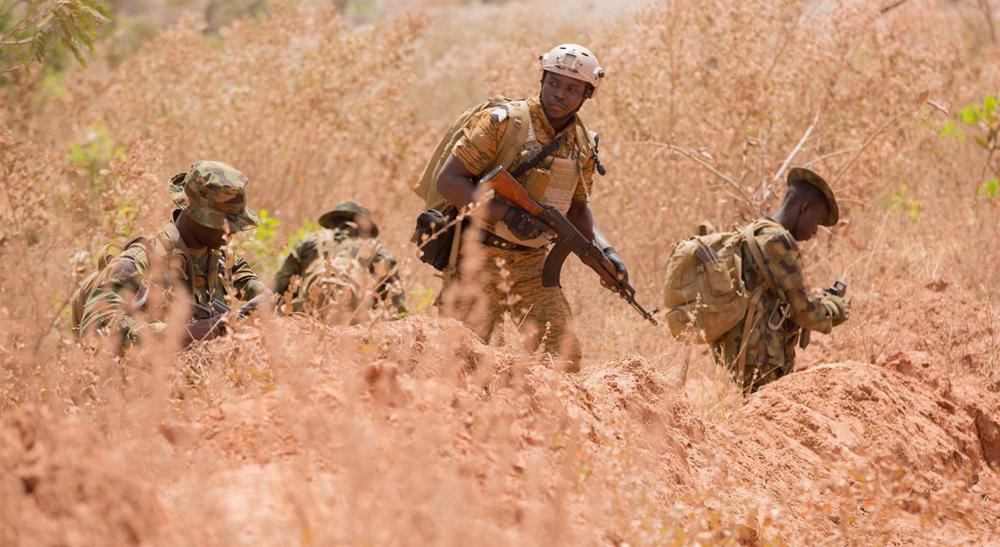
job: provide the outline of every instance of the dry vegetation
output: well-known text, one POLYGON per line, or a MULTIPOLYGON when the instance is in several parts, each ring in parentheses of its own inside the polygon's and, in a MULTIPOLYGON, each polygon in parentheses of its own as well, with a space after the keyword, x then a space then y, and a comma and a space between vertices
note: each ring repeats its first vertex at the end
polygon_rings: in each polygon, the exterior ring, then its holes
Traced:
POLYGON ((960 109, 1000 90, 1000 65, 982 2, 718 1, 662 0, 637 12, 629 7, 587 9, 570 1, 390 10, 368 25, 348 24, 327 7, 282 5, 253 22, 238 22, 209 34, 193 16, 164 30, 124 61, 71 71, 57 87, 36 73, 0 94, 0 544, 624 544, 782 544, 987 543, 1000 541, 1000 315, 995 288, 1000 281, 1000 198, 978 190, 990 161, 968 124, 966 141, 939 134, 960 109), (536 90, 535 54, 567 39, 585 43, 598 53, 610 77, 584 115, 600 134, 608 176, 596 182, 594 206, 602 227, 625 257, 644 302, 658 299, 661 268, 673 244, 706 218, 721 227, 739 223, 777 204, 783 165, 808 165, 834 179, 846 222, 804 246, 810 280, 819 287, 845 275, 855 304, 851 321, 800 355, 801 372, 768 387, 745 404, 700 347, 683 346, 643 322, 574 264, 564 276, 586 354, 583 373, 567 376, 509 345, 489 348, 427 305, 439 284, 406 243, 420 205, 408 190, 440 133, 460 110, 489 94, 520 96, 536 90), (165 180, 198 157, 227 160, 251 176, 251 201, 272 219, 240 244, 269 275, 291 239, 330 204, 353 197, 373 207, 388 247, 400 257, 414 315, 402 322, 347 328, 289 319, 265 319, 240 327, 234 335, 185 352, 149 345, 123 358, 79 347, 69 334, 66 300, 103 245, 159 226, 169 211, 165 180))

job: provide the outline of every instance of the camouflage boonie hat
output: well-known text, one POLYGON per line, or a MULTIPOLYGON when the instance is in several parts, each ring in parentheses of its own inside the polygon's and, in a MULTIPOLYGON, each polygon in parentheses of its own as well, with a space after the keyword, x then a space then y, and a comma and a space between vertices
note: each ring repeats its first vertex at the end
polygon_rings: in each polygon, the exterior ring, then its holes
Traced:
POLYGON ((826 200, 828 207, 828 216, 820 223, 825 226, 835 226, 839 220, 839 207, 832 191, 828 184, 824 179, 814 172, 806 168, 797 167, 790 170, 787 179, 788 187, 797 182, 805 182, 820 190, 826 200))
POLYGON ((321 226, 330 229, 336 228, 344 222, 350 221, 357 222, 363 229, 368 228, 371 237, 377 237, 379 232, 378 228, 373 219, 369 210, 358 203, 354 201, 346 201, 339 204, 331 210, 320 217, 318 221, 321 226))
POLYGON ((194 163, 186 173, 176 175, 171 178, 170 187, 171 197, 178 208, 187 210, 189 215, 200 224, 214 229, 234 231, 244 231, 256 227, 258 223, 258 215, 246 206, 245 186, 248 180, 243 173, 223 162, 202 160, 194 163))

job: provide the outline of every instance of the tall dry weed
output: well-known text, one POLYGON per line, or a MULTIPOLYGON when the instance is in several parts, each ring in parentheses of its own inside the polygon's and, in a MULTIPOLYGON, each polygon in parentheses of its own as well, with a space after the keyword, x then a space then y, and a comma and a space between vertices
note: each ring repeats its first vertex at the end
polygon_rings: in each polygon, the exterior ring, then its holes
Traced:
MULTIPOLYGON (((593 204, 600 226, 625 257, 643 303, 659 300, 662 266, 674 242, 706 219, 723 228, 773 208, 782 194, 782 167, 806 164, 835 180, 846 223, 804 245, 809 281, 818 287, 845 276, 856 305, 851 321, 801 354, 801 367, 852 359, 873 364, 892 352, 919 350, 945 374, 925 396, 954 407, 969 378, 991 387, 1000 379, 994 287, 1000 281, 997 203, 974 193, 983 159, 977 147, 938 136, 947 115, 917 100, 923 92, 952 112, 998 89, 1000 77, 984 27, 971 35, 967 8, 947 2, 906 2, 886 13, 873 3, 663 0, 640 11, 585 14, 572 2, 441 8, 386 16, 369 26, 352 26, 326 7, 280 6, 256 22, 242 21, 208 35, 193 17, 167 29, 115 68, 94 67, 66 78, 67 98, 39 104, 34 93, 7 93, 0 157, 0 411, 24 410, 26 417, 4 422, 19 440, 59 438, 46 427, 82 431, 72 446, 108 445, 94 465, 125 462, 107 481, 115 487, 70 501, 92 509, 126 491, 145 515, 167 506, 167 516, 138 521, 130 535, 110 535, 88 512, 60 513, 62 505, 24 505, 19 490, 0 490, 0 509, 24 510, 24 523, 67 517, 66 526, 38 530, 100 530, 104 537, 168 544, 282 541, 293 534, 305 543, 520 543, 602 541, 618 544, 844 542, 942 537, 929 529, 984 535, 996 479, 956 486, 938 467, 912 481, 859 455, 857 467, 754 467, 735 432, 743 401, 701 346, 686 347, 644 323, 575 263, 563 276, 587 359, 580 377, 566 376, 510 347, 484 348, 454 322, 432 320, 430 305, 402 324, 336 328, 301 320, 267 319, 237 328, 233 336, 178 355, 149 348, 127 357, 81 348, 69 336, 66 300, 106 242, 120 243, 167 221, 166 179, 198 158, 224 159, 250 175, 250 205, 269 211, 271 238, 257 256, 261 272, 273 271, 281 248, 324 209, 342 199, 357 198, 375 211, 387 247, 400 257, 411 303, 431 301, 439 283, 413 256, 408 239, 420 204, 408 189, 451 117, 490 94, 528 96, 537 90, 536 55, 559 41, 586 42, 610 74, 583 116, 602 136, 602 155, 610 174, 596 181, 593 204), (918 503, 909 487, 940 480, 940 490, 918 503)), ((0 453, 0 463, 42 461, 29 447, 0 453)), ((975 457, 975 443, 963 429, 964 458, 975 457)), ((817 441, 846 446, 836 430, 817 441)))

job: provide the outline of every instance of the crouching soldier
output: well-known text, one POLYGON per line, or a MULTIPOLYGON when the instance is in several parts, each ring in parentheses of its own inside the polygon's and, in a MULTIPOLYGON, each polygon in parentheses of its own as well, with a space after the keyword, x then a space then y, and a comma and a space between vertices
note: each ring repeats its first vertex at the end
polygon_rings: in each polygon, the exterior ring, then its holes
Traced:
POLYGON ((752 299, 745 318, 713 344, 714 356, 731 370, 738 385, 748 393, 793 371, 796 344, 800 336, 812 331, 827 333, 848 319, 849 301, 835 294, 811 295, 807 291, 797 242, 809 240, 816 234, 819 225, 832 226, 839 221, 839 208, 829 185, 816 173, 804 168, 794 168, 788 174, 788 188, 780 210, 771 217, 762 218, 745 229, 747 236, 738 248, 742 259, 742 278, 750 295, 761 286, 760 299, 752 299))
POLYGON ((275 279, 274 290, 283 297, 282 311, 308 313, 326 320, 354 322, 375 316, 398 318, 406 314, 405 298, 397 270, 397 263, 390 253, 382 247, 376 238, 379 231, 368 209, 353 201, 345 201, 321 216, 318 221, 325 229, 307 235, 299 241, 284 261, 275 279))
POLYGON ((191 308, 191 320, 186 324, 184 344, 213 337, 225 331, 225 315, 235 299, 247 302, 238 310, 241 316, 270 304, 271 293, 245 260, 236 258, 225 245, 231 234, 254 228, 258 223, 257 215, 246 207, 246 176, 231 166, 218 161, 198 161, 186 172, 174 176, 171 181, 171 190, 176 206, 171 220, 155 233, 133 239, 98 271, 87 278, 72 298, 74 330, 80 335, 120 335, 124 344, 136 343, 142 335, 161 335, 166 329, 166 317, 173 303, 191 308))

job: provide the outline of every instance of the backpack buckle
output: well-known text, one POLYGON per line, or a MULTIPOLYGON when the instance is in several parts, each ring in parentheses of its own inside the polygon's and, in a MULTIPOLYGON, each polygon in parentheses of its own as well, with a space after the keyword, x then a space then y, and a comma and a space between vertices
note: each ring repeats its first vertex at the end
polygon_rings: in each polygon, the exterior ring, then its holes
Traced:
POLYGON ((767 319, 767 327, 773 331, 777 331, 782 329, 788 317, 790 309, 790 303, 782 301, 772 310, 767 319), (778 315, 777 319, 775 318, 776 314, 778 315))

